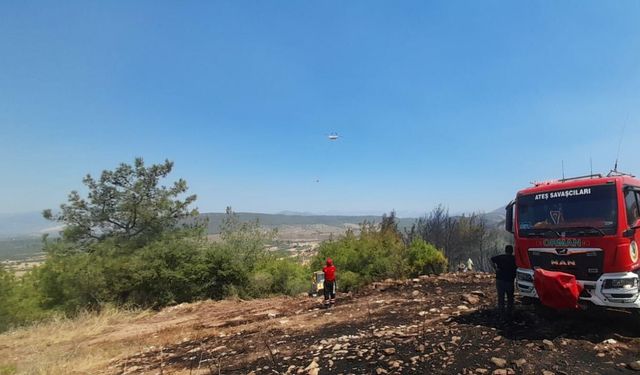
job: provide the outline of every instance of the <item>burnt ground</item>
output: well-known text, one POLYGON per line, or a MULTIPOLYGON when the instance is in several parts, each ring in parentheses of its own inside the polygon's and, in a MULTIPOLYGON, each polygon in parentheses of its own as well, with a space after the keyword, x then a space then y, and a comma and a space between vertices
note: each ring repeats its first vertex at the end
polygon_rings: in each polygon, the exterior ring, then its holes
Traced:
POLYGON ((512 322, 501 320, 493 308, 495 304, 494 279, 488 274, 469 273, 378 283, 357 294, 339 296, 337 308, 320 310, 320 299, 306 297, 211 303, 198 306, 178 306, 153 318, 161 321, 164 313, 174 318, 182 316, 175 324, 141 334, 160 334, 164 331, 179 329, 181 338, 157 347, 146 347, 138 354, 113 361, 106 373, 121 374, 147 373, 216 374, 477 374, 489 373, 520 374, 632 374, 631 364, 640 358, 640 318, 625 312, 605 310, 556 312, 534 305, 525 305, 518 301, 512 322))

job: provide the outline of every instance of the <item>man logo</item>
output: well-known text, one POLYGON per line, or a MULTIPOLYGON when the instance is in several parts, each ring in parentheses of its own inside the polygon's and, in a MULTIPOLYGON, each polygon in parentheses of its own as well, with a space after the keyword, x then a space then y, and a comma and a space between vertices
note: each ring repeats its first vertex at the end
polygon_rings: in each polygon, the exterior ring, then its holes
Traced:
POLYGON ((560 211, 550 211, 550 215, 553 222, 553 224, 559 224, 562 220, 562 212, 560 211))
POLYGON ((551 260, 551 264, 552 266, 563 267, 567 267, 576 266, 576 262, 572 260, 551 260))

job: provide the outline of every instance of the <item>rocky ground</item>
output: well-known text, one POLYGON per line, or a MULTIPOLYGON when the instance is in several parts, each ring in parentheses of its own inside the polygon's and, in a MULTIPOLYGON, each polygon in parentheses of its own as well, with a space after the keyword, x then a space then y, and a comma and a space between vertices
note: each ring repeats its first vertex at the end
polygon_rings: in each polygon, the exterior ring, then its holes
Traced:
POLYGON ((519 304, 512 322, 501 321, 495 314, 494 278, 489 274, 465 273, 377 283, 357 294, 339 296, 337 307, 328 310, 320 309, 320 300, 306 297, 265 299, 256 301, 214 302, 179 306, 165 310, 144 323, 137 334, 140 341, 172 331, 176 339, 163 345, 143 347, 139 353, 114 360, 104 372, 115 374, 161 373, 202 374, 447 374, 586 374, 633 373, 640 355, 640 329, 635 317, 627 313, 603 310, 584 312, 552 312, 536 306, 519 304))

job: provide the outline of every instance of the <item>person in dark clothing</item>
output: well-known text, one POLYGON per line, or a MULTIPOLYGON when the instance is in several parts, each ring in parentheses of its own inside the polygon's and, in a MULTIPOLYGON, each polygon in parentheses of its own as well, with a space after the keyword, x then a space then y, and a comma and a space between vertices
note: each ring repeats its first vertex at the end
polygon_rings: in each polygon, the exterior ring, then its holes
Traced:
POLYGON ((326 261, 326 265, 323 269, 324 277, 324 303, 325 307, 331 307, 335 305, 336 291, 336 268, 333 264, 332 259, 328 258, 326 261))
POLYGON ((516 276, 516 270, 517 268, 513 254, 513 246, 507 245, 505 248, 505 254, 497 255, 491 258, 493 264, 496 271, 496 284, 498 296, 498 305, 501 315, 505 316, 505 295, 507 300, 507 310, 510 316, 513 312, 514 298, 514 280, 516 276))

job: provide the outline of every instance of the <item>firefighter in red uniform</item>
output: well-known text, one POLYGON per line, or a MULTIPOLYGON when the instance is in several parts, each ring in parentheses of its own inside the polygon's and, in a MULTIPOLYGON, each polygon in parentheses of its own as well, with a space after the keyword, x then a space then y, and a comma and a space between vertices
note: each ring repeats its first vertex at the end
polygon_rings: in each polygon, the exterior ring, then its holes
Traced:
POLYGON ((336 277, 335 279, 336 268, 333 264, 332 259, 328 258, 326 261, 326 265, 323 269, 324 277, 324 303, 325 307, 331 307, 335 305, 336 289, 336 277))

